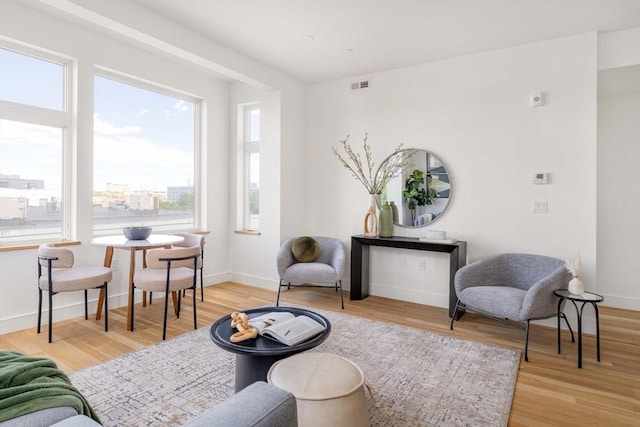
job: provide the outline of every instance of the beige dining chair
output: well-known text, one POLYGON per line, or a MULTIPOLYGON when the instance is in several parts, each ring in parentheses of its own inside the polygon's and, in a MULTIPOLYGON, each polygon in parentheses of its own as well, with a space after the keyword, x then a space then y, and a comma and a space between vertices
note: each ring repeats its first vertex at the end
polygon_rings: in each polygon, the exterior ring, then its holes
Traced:
MULTIPOLYGON (((180 291, 187 289, 193 289, 193 311, 194 329, 197 329, 196 301, 197 269, 201 253, 200 247, 191 247, 189 248, 155 249, 151 249, 146 252, 146 263, 147 267, 135 272, 133 284, 134 288, 149 292, 165 292, 165 298, 163 328, 163 340, 166 340, 166 332, 168 309, 169 292, 177 292, 178 296, 176 314, 178 318, 180 314, 182 296, 180 291)), ((130 310, 131 326, 130 331, 134 330, 134 304, 131 304, 130 310)))
POLYGON ((74 266, 74 252, 67 248, 58 248, 49 243, 40 245, 38 251, 38 290, 39 294, 38 313, 37 334, 41 332, 42 302, 42 291, 48 292, 48 320, 49 324, 48 343, 52 343, 52 296, 58 293, 84 290, 85 321, 88 319, 88 289, 105 289, 104 303, 105 307, 105 332, 108 331, 108 284, 112 279, 112 271, 109 267, 97 266, 74 266))
MULTIPOLYGON (((185 233, 175 233, 175 235, 180 236, 185 239, 181 242, 173 244, 173 247, 200 247, 201 251, 200 259, 198 261, 198 266, 200 281, 200 287, 201 301, 204 302, 204 293, 203 288, 204 284, 203 279, 203 269, 204 251, 205 239, 204 235, 199 234, 185 233)), ((184 296, 184 290, 183 293, 184 296)))

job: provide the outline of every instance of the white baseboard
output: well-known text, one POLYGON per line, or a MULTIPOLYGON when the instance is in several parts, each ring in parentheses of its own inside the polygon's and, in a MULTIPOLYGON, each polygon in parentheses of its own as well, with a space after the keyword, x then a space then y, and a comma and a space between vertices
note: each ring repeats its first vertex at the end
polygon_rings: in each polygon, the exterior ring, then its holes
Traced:
MULTIPOLYGON (((12 317, 0 318, 0 335, 27 329, 34 328, 37 326, 37 310, 31 312, 25 313, 12 317)), ((56 304, 56 298, 54 297, 53 321, 56 322, 76 317, 84 316, 84 302, 80 301, 71 304, 63 305, 56 304)), ((110 292, 108 304, 110 309, 125 307, 128 303, 128 294, 124 293, 114 294, 110 292)), ((204 277, 204 283, 221 283, 231 280, 228 273, 221 273, 204 277)), ((46 299, 46 293, 43 293, 44 303, 43 302, 42 324, 47 326, 48 320, 48 311, 46 299)), ((97 296, 87 302, 90 304, 88 308, 90 319, 92 314, 95 315, 97 303, 97 296)), ((141 302, 141 292, 136 292, 136 302, 141 302)))
POLYGON ((448 308, 449 304, 448 296, 439 295, 419 290, 411 289, 412 290, 389 286, 379 285, 371 285, 370 292, 371 295, 415 303, 444 308, 448 308))
POLYGON ((616 308, 632 310, 636 311, 640 311, 640 298, 627 297, 623 297, 611 295, 602 294, 604 299, 603 303, 599 303, 600 306, 603 306, 616 308))
MULTIPOLYGON (((371 295, 445 308, 448 308, 448 295, 431 294, 427 292, 375 285, 371 295)), ((204 282, 211 285, 231 281, 277 292, 279 280, 243 274, 226 272, 206 276, 204 282)), ((33 311, 9 318, 0 318, 0 334, 5 334, 17 331, 36 327, 37 321, 37 311, 33 311)), ((84 315, 84 305, 82 301, 62 306, 57 306, 54 298, 54 307, 53 318, 55 322, 84 315)), ((633 298, 604 295, 604 301, 598 305, 603 306, 640 311, 640 298, 633 298)), ((583 318, 583 332, 589 334, 595 334, 596 329, 595 316, 592 308, 585 307, 583 318)), ((109 308, 115 308, 127 306, 127 293, 109 294, 109 308)), ((566 305, 565 312, 573 328, 577 331, 577 317, 572 306, 566 305)), ((535 322, 535 323, 553 327, 558 326, 554 318, 535 322)), ((89 313, 95 313, 97 301, 97 297, 89 300, 89 313)), ((343 280, 343 290, 350 290, 350 284, 348 280, 343 280)), ((46 301, 43 313, 43 325, 47 324, 46 301)), ((136 302, 140 301, 141 295, 137 293, 136 302)), ((566 326, 563 321, 562 326, 565 330, 566 326)))
MULTIPOLYGON (((37 327, 37 317, 38 313, 36 310, 13 317, 0 319, 0 334, 5 334, 21 330, 33 328, 37 327)), ((76 317, 84 316, 84 301, 80 301, 75 303, 64 305, 57 305, 55 296, 53 299, 53 323, 76 317)), ((128 305, 128 295, 123 293, 115 295, 110 294, 108 304, 110 309, 128 305)), ((88 305, 89 319, 95 315, 97 304, 97 297, 88 300, 88 305)), ((46 301, 43 301, 42 324, 45 329, 48 328, 48 306, 46 301)), ((46 299, 46 293, 43 293, 43 299, 46 299)), ((137 299, 141 298, 141 293, 137 299)))

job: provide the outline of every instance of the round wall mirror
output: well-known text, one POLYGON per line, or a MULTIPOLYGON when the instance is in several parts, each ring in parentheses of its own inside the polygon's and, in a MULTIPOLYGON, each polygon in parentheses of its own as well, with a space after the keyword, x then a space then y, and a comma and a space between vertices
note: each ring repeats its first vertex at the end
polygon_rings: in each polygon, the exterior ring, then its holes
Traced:
POLYGON ((409 156, 406 160, 408 167, 398 176, 390 180, 382 192, 378 204, 387 201, 392 205, 394 224, 403 227, 421 227, 429 225, 441 217, 448 205, 451 195, 451 184, 449 172, 440 159, 428 151, 419 149, 406 149, 393 154, 382 162, 376 174, 376 180, 390 165, 397 164, 400 156, 409 156))

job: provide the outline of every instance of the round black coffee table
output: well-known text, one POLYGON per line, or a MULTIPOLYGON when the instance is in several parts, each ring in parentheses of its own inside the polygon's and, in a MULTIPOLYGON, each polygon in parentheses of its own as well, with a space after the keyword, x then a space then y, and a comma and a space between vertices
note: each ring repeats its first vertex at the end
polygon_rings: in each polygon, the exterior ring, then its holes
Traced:
POLYGON ((230 338, 237 330, 231 327, 231 318, 230 314, 216 321, 210 328, 210 335, 214 343, 223 349, 236 354, 236 367, 235 388, 236 392, 257 381, 266 381, 268 371, 274 362, 297 353, 314 348, 326 340, 329 335, 331 328, 330 322, 322 315, 305 309, 290 307, 264 307, 244 311, 250 319, 271 312, 290 312, 296 316, 305 315, 310 317, 325 326, 325 330, 319 334, 307 340, 292 346, 288 346, 273 340, 259 336, 257 338, 238 343, 230 343, 230 338))

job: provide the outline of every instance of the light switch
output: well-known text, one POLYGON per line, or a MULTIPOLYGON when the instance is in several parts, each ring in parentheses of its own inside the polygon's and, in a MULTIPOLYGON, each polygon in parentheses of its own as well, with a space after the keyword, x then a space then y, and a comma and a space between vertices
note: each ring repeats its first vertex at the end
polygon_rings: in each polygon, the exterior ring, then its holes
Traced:
POLYGON ((548 211, 548 205, 547 201, 533 201, 533 213, 546 214, 548 211))

